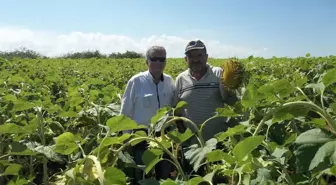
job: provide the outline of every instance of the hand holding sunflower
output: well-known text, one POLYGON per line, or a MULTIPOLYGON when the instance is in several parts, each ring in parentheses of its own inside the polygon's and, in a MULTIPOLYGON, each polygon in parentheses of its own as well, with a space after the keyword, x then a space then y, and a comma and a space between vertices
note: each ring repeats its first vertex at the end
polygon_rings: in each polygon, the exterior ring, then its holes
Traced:
POLYGON ((226 60, 222 66, 223 71, 220 81, 221 79, 221 83, 227 91, 232 92, 243 86, 246 79, 247 79, 246 72, 244 66, 238 59, 234 58, 232 58, 227 61, 226 60))

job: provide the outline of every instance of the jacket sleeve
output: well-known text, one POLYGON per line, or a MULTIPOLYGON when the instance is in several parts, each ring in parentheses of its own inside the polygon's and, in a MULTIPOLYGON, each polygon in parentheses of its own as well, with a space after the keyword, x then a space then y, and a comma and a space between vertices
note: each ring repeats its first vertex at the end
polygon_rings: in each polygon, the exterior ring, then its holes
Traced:
POLYGON ((135 99, 135 82, 132 78, 131 80, 129 80, 126 86, 125 92, 124 92, 121 103, 121 109, 120 114, 122 114, 130 118, 132 118, 133 112, 134 103, 135 99))

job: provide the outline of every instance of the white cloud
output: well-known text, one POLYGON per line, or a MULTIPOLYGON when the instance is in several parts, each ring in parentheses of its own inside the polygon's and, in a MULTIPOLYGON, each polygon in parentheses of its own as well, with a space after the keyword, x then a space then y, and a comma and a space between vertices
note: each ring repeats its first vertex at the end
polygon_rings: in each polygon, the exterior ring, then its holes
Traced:
MULTIPOLYGON (((70 32, 72 33, 60 34, 51 32, 39 31, 15 27, 0 27, 0 51, 8 51, 23 47, 34 50, 48 56, 58 56, 70 52, 89 50, 95 50, 97 49, 103 53, 121 52, 125 52, 126 50, 140 52, 144 53, 146 49, 152 45, 163 45, 167 50, 168 57, 183 57, 184 48, 188 41, 196 38, 191 38, 175 36, 161 35, 154 35, 146 38, 136 39, 127 36, 119 35, 96 33, 70 32)), ((218 57, 233 57, 231 56, 245 57, 251 55, 255 55, 262 56, 268 52, 268 48, 250 48, 243 46, 233 46, 214 40, 203 40, 207 46, 210 57, 220 58, 218 57)))

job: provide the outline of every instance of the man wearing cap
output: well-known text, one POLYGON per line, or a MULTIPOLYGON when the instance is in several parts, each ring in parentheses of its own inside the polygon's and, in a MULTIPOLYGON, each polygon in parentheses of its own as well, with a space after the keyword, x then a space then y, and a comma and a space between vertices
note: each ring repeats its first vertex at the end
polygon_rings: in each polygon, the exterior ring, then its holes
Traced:
MULTIPOLYGON (((196 124, 200 125, 215 114, 216 108, 223 107, 224 103, 232 105, 237 101, 236 95, 227 92, 220 82, 220 78, 223 71, 220 67, 216 67, 212 66, 207 63, 208 56, 206 47, 203 42, 199 40, 189 42, 185 49, 185 60, 188 65, 188 69, 179 74, 176 78, 175 83, 176 93, 174 102, 175 104, 180 101, 184 101, 188 104, 184 111, 181 111, 179 115, 188 118, 196 124)), ((204 126, 202 134, 205 141, 211 139, 215 134, 227 130, 230 125, 227 122, 226 118, 220 117, 210 121, 204 126)), ((187 127, 193 131, 195 130, 188 125, 181 122, 178 122, 179 128, 182 132, 187 127)), ((189 140, 188 145, 198 143, 194 137, 189 140)))

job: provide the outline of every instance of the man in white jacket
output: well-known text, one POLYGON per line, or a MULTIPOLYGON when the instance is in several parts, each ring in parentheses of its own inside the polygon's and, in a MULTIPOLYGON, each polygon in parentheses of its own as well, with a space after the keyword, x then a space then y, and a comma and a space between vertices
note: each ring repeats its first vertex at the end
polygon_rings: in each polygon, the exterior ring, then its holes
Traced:
MULTIPOLYGON (((148 71, 141 72, 135 75, 128 81, 125 92, 122 98, 121 109, 121 114, 122 114, 132 119, 140 125, 149 126, 151 119, 156 113, 158 109, 167 106, 172 106, 173 102, 175 87, 173 78, 169 75, 162 73, 166 65, 166 51, 164 47, 160 46, 151 46, 146 53, 146 63, 148 67, 148 71)), ((142 160, 142 156, 147 147, 147 142, 144 141, 133 147, 133 154, 136 164, 143 164, 142 160)), ((163 161, 157 164, 156 169, 157 179, 165 179, 169 177, 170 171, 169 165, 165 163, 167 161, 163 161)), ((142 172, 136 169, 135 175, 134 184, 138 184, 138 181, 142 179, 142 172)))

